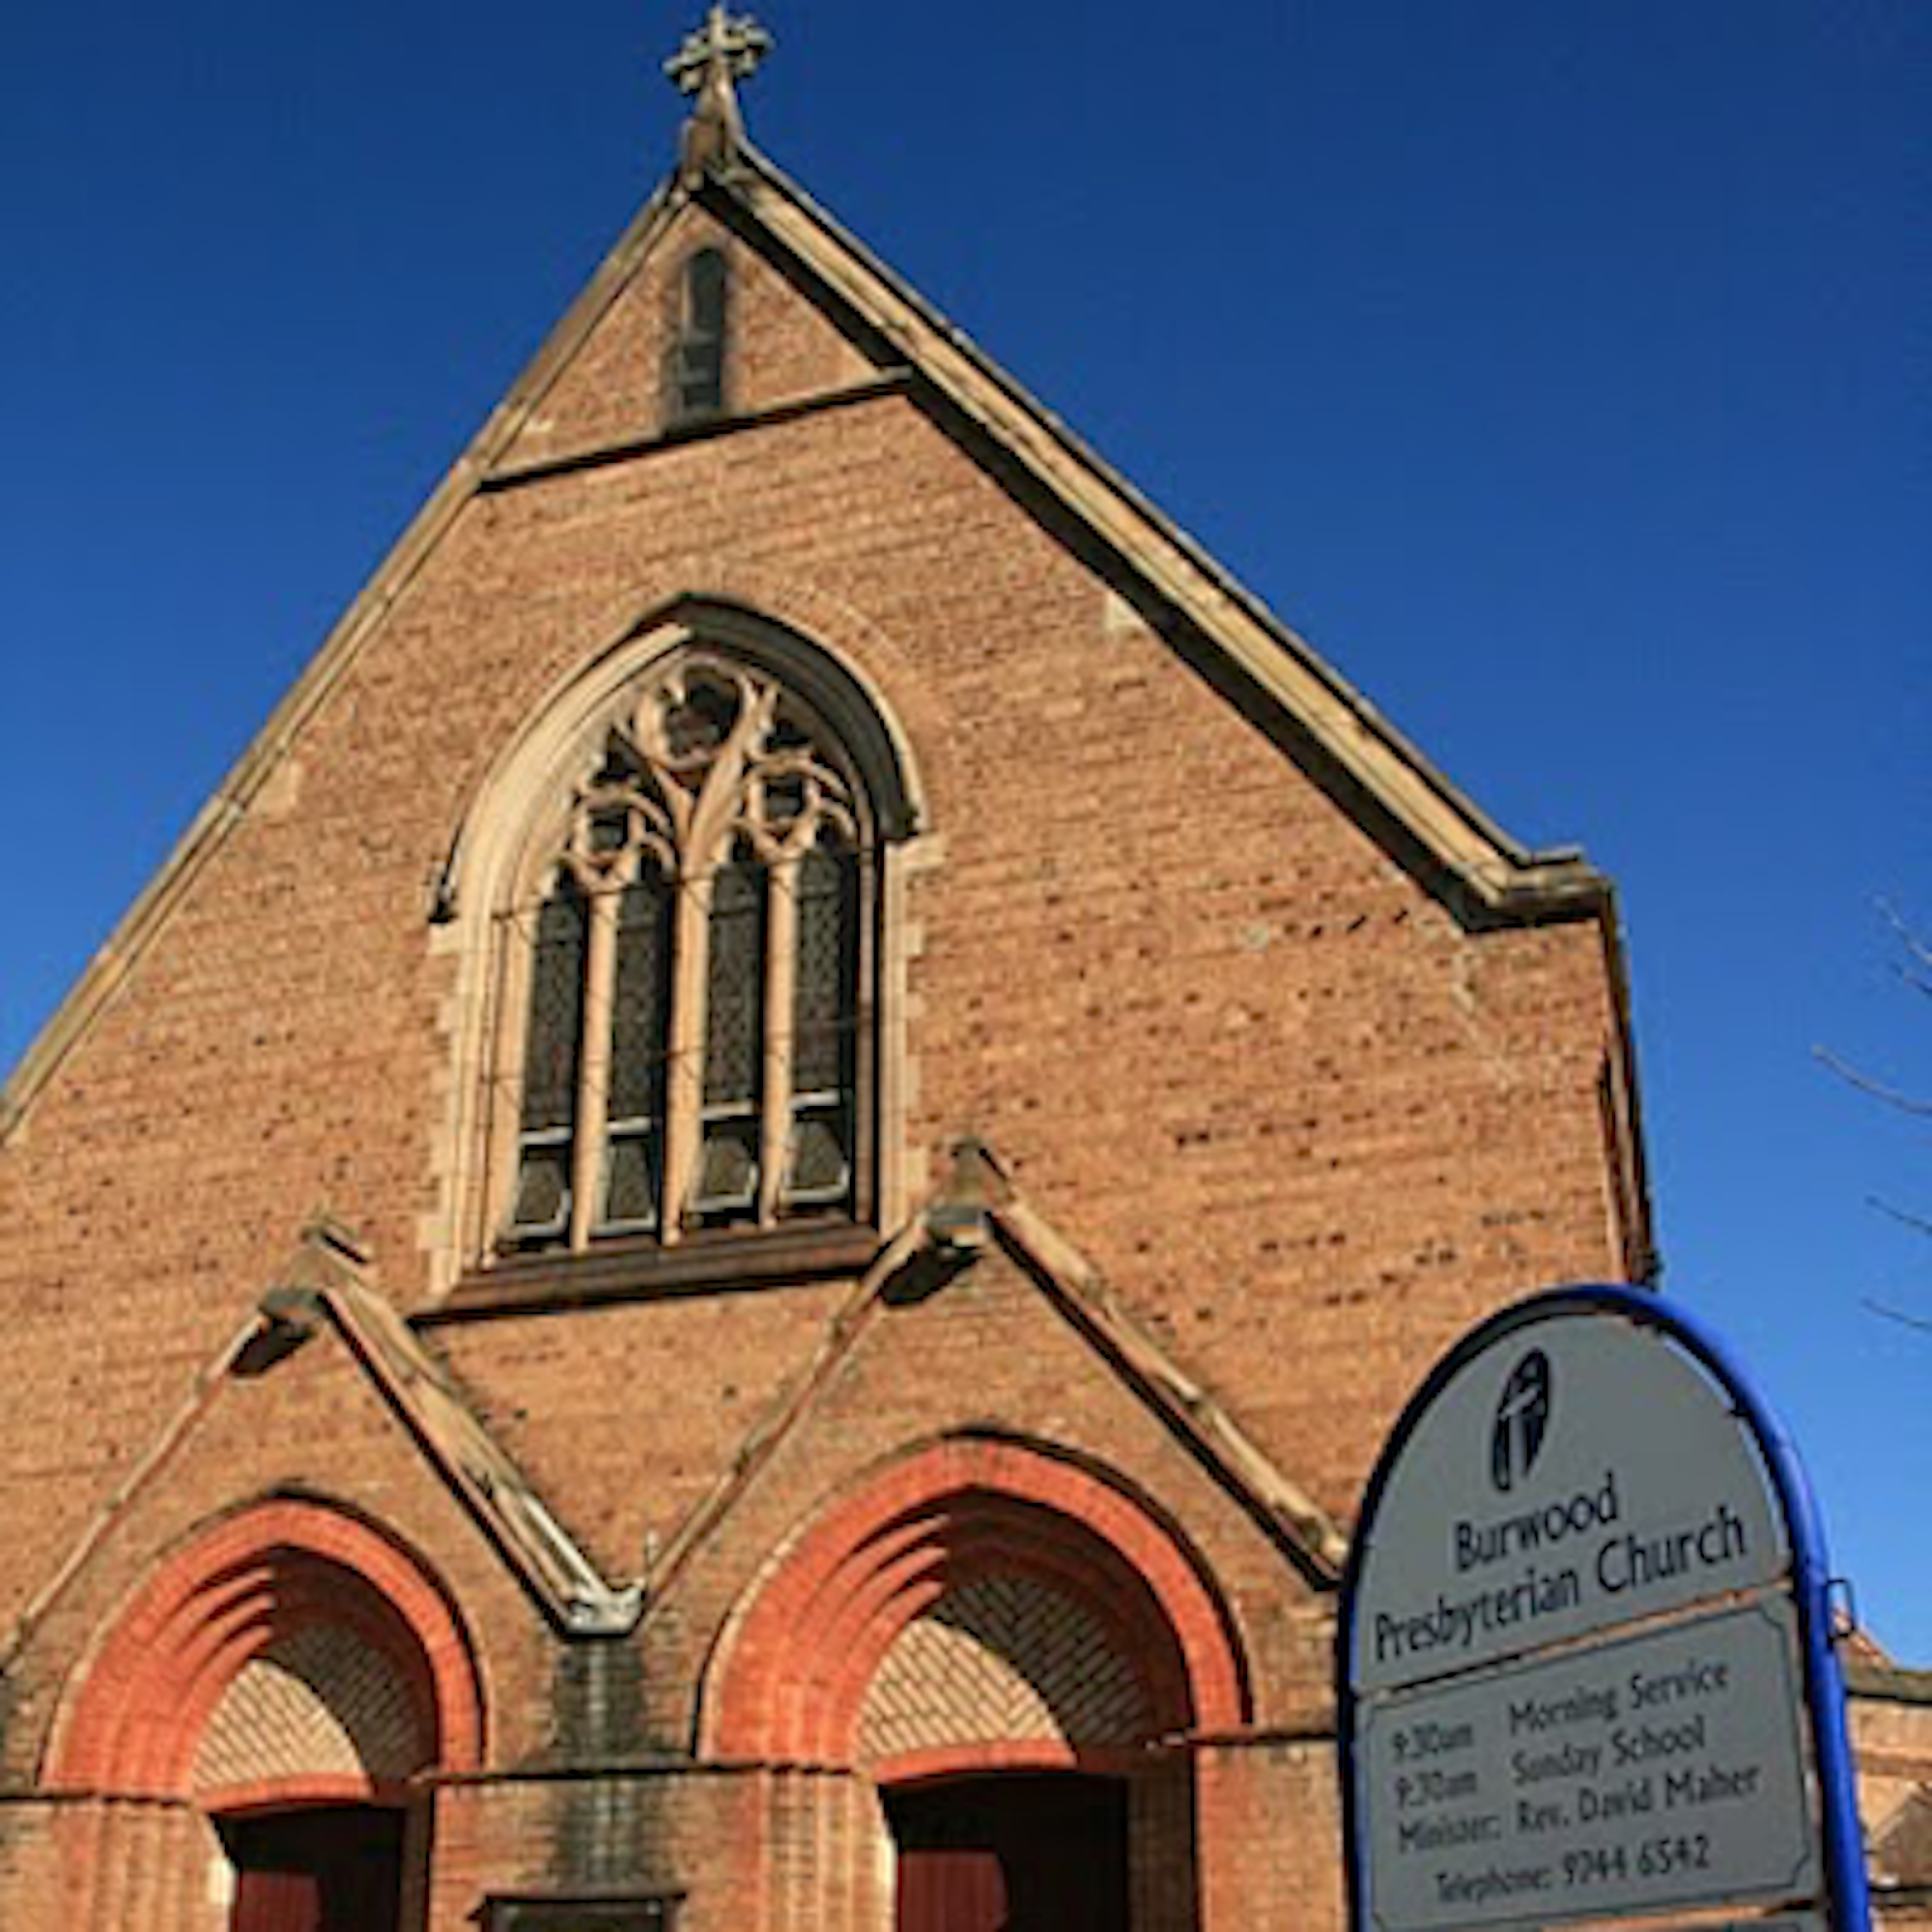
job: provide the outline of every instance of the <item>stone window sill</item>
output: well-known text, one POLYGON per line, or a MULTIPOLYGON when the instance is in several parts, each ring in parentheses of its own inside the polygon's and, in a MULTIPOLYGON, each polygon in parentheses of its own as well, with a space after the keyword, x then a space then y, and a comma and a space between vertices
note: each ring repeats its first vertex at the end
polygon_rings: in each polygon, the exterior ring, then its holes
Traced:
POLYGON ((722 1231, 693 1236, 669 1248, 648 1240, 615 1240, 575 1253, 551 1252, 499 1258, 464 1275, 445 1301, 413 1317, 416 1325, 448 1323, 497 1315, 530 1314, 620 1301, 748 1291, 862 1273, 877 1256, 882 1240, 876 1229, 844 1222, 756 1231, 722 1231))

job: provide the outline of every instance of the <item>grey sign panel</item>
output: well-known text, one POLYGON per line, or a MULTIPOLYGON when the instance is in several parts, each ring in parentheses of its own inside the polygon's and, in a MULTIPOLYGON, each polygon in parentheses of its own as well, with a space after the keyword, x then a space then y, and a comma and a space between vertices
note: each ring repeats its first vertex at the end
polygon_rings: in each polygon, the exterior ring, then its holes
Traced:
POLYGON ((1690 1924, 1647 1923, 1640 1932, 1829 1932, 1827 1918, 1820 1913, 1797 1912, 1741 1920, 1716 1920, 1701 1918, 1690 1924))
POLYGON ((1692 1923, 1645 1923, 1640 1932, 1829 1932, 1827 1918, 1820 1913, 1797 1912, 1741 1920, 1718 1920, 1700 1918, 1692 1923))
POLYGON ((1797 1620, 1788 1601, 1776 1597, 1606 1642, 1371 1700, 1360 1713, 1356 1765, 1376 1876, 1372 1918, 1381 1932, 1432 1932, 1811 1897, 1822 1881, 1804 1767, 1797 1620))
POLYGON ((1529 1324, 1468 1361, 1420 1417, 1385 1485, 1356 1582, 1354 1683, 1362 1693, 1409 1686, 1783 1578, 1791 1561, 1781 1512, 1754 1440, 1702 1367, 1669 1340, 1626 1321, 1586 1313, 1529 1324))

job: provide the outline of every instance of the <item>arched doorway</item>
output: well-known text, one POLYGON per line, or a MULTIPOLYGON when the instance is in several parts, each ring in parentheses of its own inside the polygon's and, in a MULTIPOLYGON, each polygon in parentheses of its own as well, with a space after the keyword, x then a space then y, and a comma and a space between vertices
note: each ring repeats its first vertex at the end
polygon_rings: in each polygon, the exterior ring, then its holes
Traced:
POLYGON ((1182 1712, 1178 1701, 1163 1713, 1161 1688, 1175 1683, 1164 1636, 1100 1607, 1107 1578, 1097 1550, 1073 1548, 1043 1564, 1044 1544, 1066 1538, 1066 1525, 1010 1501, 957 1538, 937 1596, 904 1625, 881 1657, 859 1709, 858 1758, 880 1783, 894 1854, 896 1932, 1128 1932, 1129 1857, 1133 1790, 1162 1770, 1150 1747, 1182 1712))
MULTIPOLYGON (((703 1741, 722 1755, 846 1771, 871 1793, 888 1880, 879 1903, 852 1922, 923 1932, 1172 1932, 1198 1919, 1191 1737, 1244 1722, 1247 1691, 1229 1616, 1197 1562, 1143 1505, 1089 1469, 1021 1444, 976 1439, 947 1443, 886 1469, 800 1537, 733 1621, 713 1672, 703 1741)), ((777 1868, 770 1881, 781 1891, 796 1881, 777 1868)))
POLYGON ((203 1534, 165 1564, 113 1627, 57 1730, 51 1780, 63 1790, 106 1801, 74 1888, 99 1923, 121 1922, 131 1902, 195 1898, 203 1923, 211 1895, 222 1900, 227 1932, 400 1932, 419 1919, 434 1828, 426 1773, 473 1768, 480 1758, 480 1698, 467 1640, 445 1598, 414 1558, 366 1522, 318 1503, 280 1499, 241 1513, 203 1534), (162 1800, 179 1826, 162 1840, 127 1833, 120 1799, 162 1800))

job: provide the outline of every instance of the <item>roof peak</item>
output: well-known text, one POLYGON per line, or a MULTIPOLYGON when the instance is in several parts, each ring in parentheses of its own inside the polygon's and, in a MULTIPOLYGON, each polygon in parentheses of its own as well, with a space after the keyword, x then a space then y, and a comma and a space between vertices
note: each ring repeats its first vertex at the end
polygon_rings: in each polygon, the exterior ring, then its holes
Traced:
POLYGON ((702 25, 687 35, 676 53, 665 63, 664 72, 682 92, 696 98, 680 140, 680 172, 687 184, 730 164, 744 140, 743 122, 736 96, 736 82, 753 74, 775 44, 772 35, 750 14, 732 14, 718 0, 714 0, 702 25))

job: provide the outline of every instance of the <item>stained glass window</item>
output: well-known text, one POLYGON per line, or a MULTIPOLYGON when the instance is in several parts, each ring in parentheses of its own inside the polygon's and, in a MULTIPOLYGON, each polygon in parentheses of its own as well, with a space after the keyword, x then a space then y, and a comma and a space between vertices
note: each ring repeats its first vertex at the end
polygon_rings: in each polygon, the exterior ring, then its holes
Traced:
POLYGON ((567 1224, 571 1199, 571 1174, 580 1073, 588 908, 569 874, 560 874, 537 915, 531 953, 528 1015, 526 1033, 519 1168, 511 1222, 515 1235, 534 1236, 556 1234, 567 1224))
POLYGON ((767 870, 743 848, 714 875, 710 907, 704 1039, 703 1133, 699 1168, 692 1203, 695 1213, 708 1222, 744 1217, 756 1208, 761 1130, 758 1103, 763 1083, 767 870))
POLYGON ((843 752, 812 713, 768 674, 699 646, 668 661, 650 685, 629 691, 582 775, 527 934, 516 1162, 503 1222, 505 1243, 520 1250, 575 1247, 625 1236, 669 1242, 694 1230, 768 1225, 788 1216, 851 1212, 860 1205, 865 933, 870 898, 867 799, 843 752))
POLYGON ((656 866, 648 863, 618 897, 612 991, 603 1193, 598 1221, 599 1232, 651 1228, 658 1220, 668 1032, 673 894, 656 866))
POLYGON ((738 695, 714 680, 694 677, 685 695, 664 708, 665 740, 673 757, 682 760, 706 757, 716 753, 725 740, 736 715, 738 695))
POLYGON ((851 1187, 859 946, 857 857, 844 844, 823 839, 801 858, 797 877, 797 954, 793 987, 792 1112, 784 1199, 791 1207, 823 1206, 846 1200, 851 1187))
POLYGON ((752 1103, 756 1097, 762 1046, 765 883, 764 868, 742 854, 717 871, 711 904, 705 1039, 705 1102, 707 1106, 752 1103))

